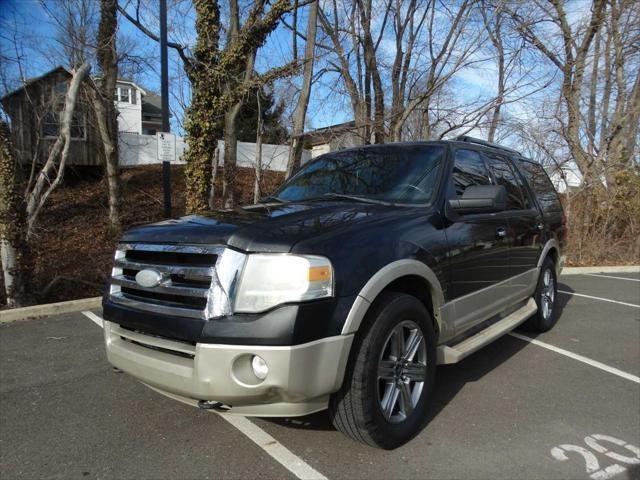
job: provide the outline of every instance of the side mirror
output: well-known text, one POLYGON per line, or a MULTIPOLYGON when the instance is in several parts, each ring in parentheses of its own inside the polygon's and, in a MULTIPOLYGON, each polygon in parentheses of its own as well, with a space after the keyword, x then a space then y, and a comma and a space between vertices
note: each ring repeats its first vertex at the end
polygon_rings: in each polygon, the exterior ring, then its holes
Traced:
POLYGON ((474 185, 466 188, 461 198, 449 200, 449 207, 459 214, 484 213, 490 213, 502 211, 506 209, 506 190, 504 186, 500 185, 474 185))

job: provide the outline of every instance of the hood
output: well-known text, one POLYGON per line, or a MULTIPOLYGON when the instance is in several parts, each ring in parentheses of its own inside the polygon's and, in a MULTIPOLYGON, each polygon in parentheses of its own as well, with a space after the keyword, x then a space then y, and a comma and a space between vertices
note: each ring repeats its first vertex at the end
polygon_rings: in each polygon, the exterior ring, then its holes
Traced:
POLYGON ((228 210, 212 211, 202 215, 194 215, 133 228, 125 233, 121 241, 125 242, 212 244, 228 245, 244 251, 285 253, 290 251, 296 243, 314 236, 326 235, 332 232, 343 233, 345 229, 354 228, 373 222, 383 222, 396 216, 400 210, 404 212, 412 208, 372 204, 334 201, 321 202, 316 201, 304 203, 270 204, 260 204, 228 210))

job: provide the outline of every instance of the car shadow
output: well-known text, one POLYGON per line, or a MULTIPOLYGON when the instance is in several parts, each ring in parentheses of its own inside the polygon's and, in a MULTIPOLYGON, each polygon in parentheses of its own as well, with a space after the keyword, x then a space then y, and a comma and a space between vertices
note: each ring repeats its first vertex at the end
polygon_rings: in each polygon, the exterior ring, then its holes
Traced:
MULTIPOLYGON (((468 383, 477 382, 529 345, 527 342, 508 336, 504 336, 456 364, 438 366, 436 373, 436 388, 433 395, 425 424, 426 425, 442 411, 468 383)), ((269 422, 290 428, 308 430, 324 431, 335 430, 327 410, 302 417, 284 418, 262 418, 269 422)), ((566 294, 557 294, 558 322, 562 322, 562 314, 572 297, 566 294)), ((524 329, 518 329, 517 331, 531 338, 535 338, 540 335, 524 329)), ((568 285, 560 283, 558 288, 568 292, 574 292, 568 285)))
MULTIPOLYGON (((559 322, 561 318, 563 311, 573 298, 573 296, 565 293, 558 292, 556 300, 556 308, 558 309, 557 313, 559 322)), ((576 291, 568 285, 560 282, 558 284, 558 289, 567 292, 573 293, 576 291)))

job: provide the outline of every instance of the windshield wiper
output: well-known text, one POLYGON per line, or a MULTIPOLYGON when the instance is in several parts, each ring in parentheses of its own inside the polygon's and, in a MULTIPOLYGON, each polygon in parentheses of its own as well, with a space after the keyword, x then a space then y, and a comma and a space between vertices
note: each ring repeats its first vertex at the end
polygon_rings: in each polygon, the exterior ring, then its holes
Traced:
POLYGON ((392 206, 393 203, 375 199, 353 195, 334 193, 330 192, 324 194, 321 198, 331 198, 344 199, 362 202, 365 203, 377 204, 381 205, 392 206))
POLYGON ((288 203, 288 201, 278 198, 280 197, 274 196, 267 196, 259 201, 259 203, 267 203, 271 202, 284 203, 288 203))

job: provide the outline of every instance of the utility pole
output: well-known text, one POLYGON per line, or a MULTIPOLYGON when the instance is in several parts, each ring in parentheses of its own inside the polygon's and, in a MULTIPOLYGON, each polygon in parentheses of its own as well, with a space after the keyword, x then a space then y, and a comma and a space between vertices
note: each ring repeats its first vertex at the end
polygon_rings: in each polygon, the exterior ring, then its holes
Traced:
MULTIPOLYGON (((161 58, 161 90, 162 112, 162 132, 170 133, 169 110, 168 72, 167 22, 167 7, 166 0, 160 0, 160 36, 161 58)), ((171 201, 171 179, 170 162, 162 161, 164 204, 164 214, 165 218, 170 218, 172 210, 171 201)))

